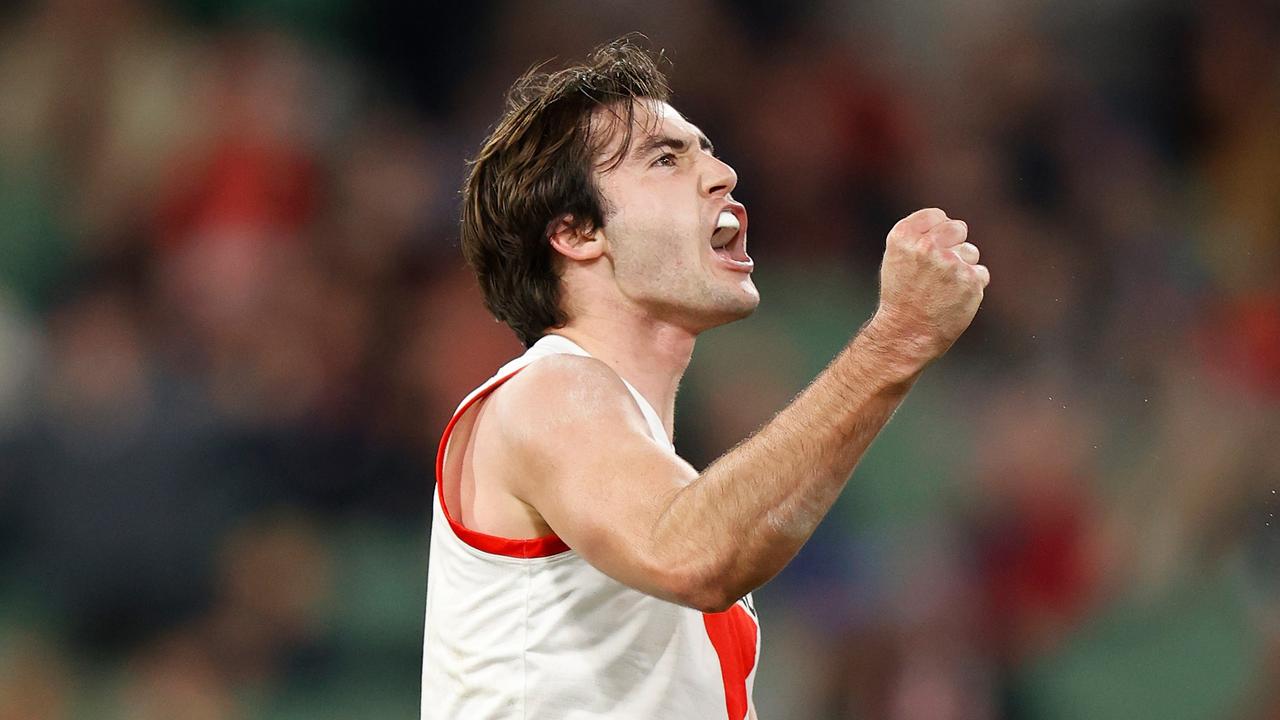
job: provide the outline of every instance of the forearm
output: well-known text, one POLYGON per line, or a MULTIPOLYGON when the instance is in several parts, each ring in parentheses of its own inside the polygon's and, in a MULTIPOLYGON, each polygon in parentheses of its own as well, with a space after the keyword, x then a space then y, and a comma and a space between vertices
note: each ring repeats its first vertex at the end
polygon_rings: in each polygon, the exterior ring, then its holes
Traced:
POLYGON ((791 560, 832 506, 868 446, 895 411, 924 365, 890 343, 874 319, 805 391, 758 432, 709 466, 696 480, 674 495, 655 527, 652 542, 676 561, 691 561, 711 589, 707 592, 730 602, 767 581, 791 560))

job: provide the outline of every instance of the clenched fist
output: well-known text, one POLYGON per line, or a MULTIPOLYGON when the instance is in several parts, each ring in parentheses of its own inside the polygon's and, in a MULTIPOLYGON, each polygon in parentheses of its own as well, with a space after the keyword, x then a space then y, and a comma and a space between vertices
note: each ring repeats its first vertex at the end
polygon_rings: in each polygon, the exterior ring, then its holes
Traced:
POLYGON ((940 209, 930 208, 917 211, 898 222, 888 234, 881 272, 880 304, 873 321, 881 338, 923 365, 943 354, 968 327, 976 313, 990 279, 989 270, 979 263, 979 249, 967 241, 967 223, 951 219, 940 209))

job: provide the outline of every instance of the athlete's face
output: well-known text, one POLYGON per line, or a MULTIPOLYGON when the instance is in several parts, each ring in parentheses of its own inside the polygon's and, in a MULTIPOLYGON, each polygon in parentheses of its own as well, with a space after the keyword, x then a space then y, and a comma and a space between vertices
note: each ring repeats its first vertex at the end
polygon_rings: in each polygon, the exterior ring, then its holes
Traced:
MULTIPOLYGON (((716 157, 706 136, 668 104, 654 101, 637 101, 630 149, 618 167, 597 171, 596 181, 606 203, 605 223, 601 230, 618 289, 628 300, 653 316, 697 332, 747 316, 757 307, 760 298, 751 278, 752 262, 746 252, 747 211, 730 196, 738 177, 731 167, 716 157), (721 212, 730 212, 741 226, 737 233, 721 212), (717 225, 730 227, 717 233, 717 225)), ((617 127, 603 157, 611 158, 623 141, 617 127)), ((599 110, 595 122, 620 124, 613 116, 599 110)))

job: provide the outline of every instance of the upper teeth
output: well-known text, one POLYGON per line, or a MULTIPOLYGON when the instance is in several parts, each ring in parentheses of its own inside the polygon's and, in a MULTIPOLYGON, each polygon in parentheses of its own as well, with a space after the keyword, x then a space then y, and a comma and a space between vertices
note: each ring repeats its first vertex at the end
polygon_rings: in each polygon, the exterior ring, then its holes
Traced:
POLYGON ((729 244, 731 240, 735 237, 740 228, 740 223, 737 217, 732 213, 726 210, 721 212, 718 217, 715 232, 713 233, 712 248, 721 248, 729 244))

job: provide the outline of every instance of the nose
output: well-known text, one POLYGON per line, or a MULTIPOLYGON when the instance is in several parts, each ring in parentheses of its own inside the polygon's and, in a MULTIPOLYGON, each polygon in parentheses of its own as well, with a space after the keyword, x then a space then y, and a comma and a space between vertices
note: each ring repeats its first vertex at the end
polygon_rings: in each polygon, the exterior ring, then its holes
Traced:
POLYGON ((733 191, 737 183, 737 174, 731 166, 714 156, 706 155, 704 163, 704 170, 702 175, 703 191, 709 196, 726 195, 733 191))

